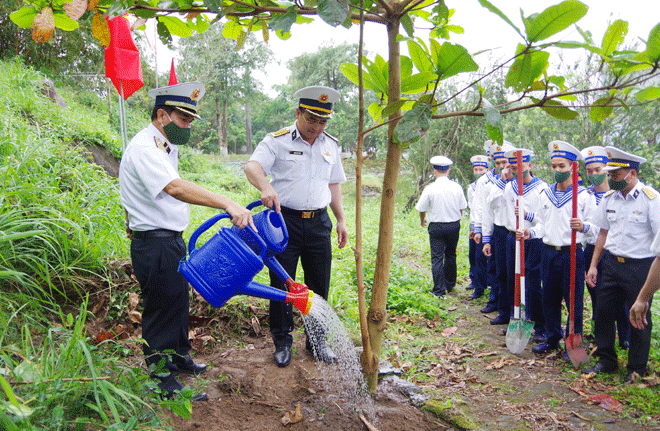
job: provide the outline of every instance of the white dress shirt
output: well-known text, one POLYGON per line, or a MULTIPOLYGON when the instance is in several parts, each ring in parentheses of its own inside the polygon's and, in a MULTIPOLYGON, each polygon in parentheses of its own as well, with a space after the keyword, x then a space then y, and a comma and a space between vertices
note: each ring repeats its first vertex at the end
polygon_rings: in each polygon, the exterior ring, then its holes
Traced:
POLYGON ((467 208, 467 203, 463 189, 459 184, 451 180, 446 176, 442 176, 437 178, 434 182, 425 187, 419 200, 415 207, 419 212, 427 212, 428 222, 436 222, 447 223, 461 220, 461 210, 467 208))

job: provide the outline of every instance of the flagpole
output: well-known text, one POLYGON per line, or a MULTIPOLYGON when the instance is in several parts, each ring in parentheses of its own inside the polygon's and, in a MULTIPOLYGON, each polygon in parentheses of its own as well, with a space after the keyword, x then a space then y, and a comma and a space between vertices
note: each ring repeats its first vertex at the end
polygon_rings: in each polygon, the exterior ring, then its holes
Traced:
POLYGON ((124 95, 123 86, 123 80, 120 80, 120 101, 119 105, 120 117, 120 127, 122 143, 122 154, 126 148, 127 142, 126 119, 125 116, 124 95))

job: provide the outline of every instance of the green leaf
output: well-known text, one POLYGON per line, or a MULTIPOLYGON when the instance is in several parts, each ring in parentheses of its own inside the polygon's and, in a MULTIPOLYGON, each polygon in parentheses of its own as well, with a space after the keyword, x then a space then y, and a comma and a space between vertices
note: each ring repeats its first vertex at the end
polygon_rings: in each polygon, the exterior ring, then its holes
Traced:
POLYGON ((65 31, 73 31, 79 28, 78 22, 70 18, 63 12, 54 12, 54 19, 55 27, 65 31))
POLYGON ((500 10, 492 4, 486 0, 479 0, 479 3, 493 13, 499 16, 513 28, 520 36, 524 38, 524 37, 519 28, 515 26, 511 20, 500 10))
POLYGON ((502 120, 502 116, 500 112, 495 108, 489 100, 483 98, 483 105, 484 117, 487 124, 493 127, 500 127, 502 120))
POLYGON ((23 28, 30 28, 34 19, 38 13, 37 8, 25 6, 20 9, 10 14, 11 21, 15 23, 18 27, 23 28))
POLYGON ((289 33, 292 25, 296 22, 297 14, 295 6, 292 6, 288 8, 286 13, 282 14, 278 14, 274 15, 269 24, 270 28, 275 31, 279 33, 289 33))
POLYGON ((159 21, 158 20, 157 27, 157 32, 162 43, 168 46, 170 46, 172 42, 172 37, 167 27, 163 22, 159 21))
POLYGON ((188 37, 192 36, 193 32, 191 28, 183 21, 177 17, 167 16, 159 16, 159 21, 163 23, 168 29, 171 34, 181 37, 188 37))
POLYGON ((437 56, 434 58, 436 73, 441 79, 445 79, 463 72, 477 71, 479 67, 474 61, 469 53, 463 46, 446 42, 440 46, 437 52, 437 56))
POLYGON ((412 19, 410 15, 406 14, 401 17, 401 24, 408 35, 408 36, 413 37, 414 31, 414 27, 412 19))
POLYGON ((636 99, 640 102, 643 102, 660 98, 660 87, 649 86, 640 91, 635 94, 636 99))
POLYGON ((497 127, 494 127, 486 123, 487 132, 490 139, 495 143, 503 144, 503 130, 501 126, 497 127))
POLYGON ((401 80, 401 94, 415 94, 427 91, 429 84, 437 79, 437 75, 432 72, 421 72, 401 80))
POLYGON ((229 39, 238 40, 243 32, 243 26, 233 20, 228 20, 225 24, 223 28, 223 32, 222 33, 225 38, 229 39))
POLYGON ((418 141, 429 128, 432 112, 431 105, 428 103, 417 103, 413 108, 405 113, 402 119, 397 125, 395 129, 395 142, 406 144, 411 144, 418 141))
POLYGON ((651 63, 656 64, 660 59, 660 22, 652 29, 649 35, 647 42, 647 47, 645 53, 651 63))
POLYGON ((375 102, 368 107, 368 110, 370 114, 375 122, 379 122, 382 116, 382 112, 383 108, 381 107, 379 103, 375 102))
MULTIPOLYGON (((558 119, 567 121, 575 119, 578 115, 578 112, 574 111, 569 108, 565 106, 560 102, 554 100, 550 100, 545 102, 541 109, 551 116, 558 119)), ((532 101, 536 103, 541 101, 538 99, 532 98, 532 101)))
POLYGON ((388 63, 378 54, 373 62, 368 61, 364 63, 369 74, 374 91, 381 94, 389 94, 389 85, 388 78, 389 76, 388 63))
POLYGON ((603 37, 601 47, 602 45, 603 56, 610 56, 619 46, 623 41, 628 32, 628 22, 621 20, 617 20, 610 24, 603 37))
POLYGON ((559 4, 549 7, 539 14, 529 16, 525 22, 525 28, 528 42, 535 42, 546 39, 551 36, 565 29, 579 20, 587 13, 589 7, 577 0, 566 0, 559 4))
MULTIPOLYGON (((344 63, 340 65, 340 69, 344 76, 357 86, 358 84, 359 86, 358 67, 356 64, 348 63, 344 63)), ((363 86, 365 90, 377 91, 373 84, 370 76, 368 71, 363 70, 363 86)))
POLYGON ((407 43, 410 56, 412 61, 415 66, 420 72, 431 71, 433 70, 433 66, 430 58, 426 48, 424 45, 410 39, 407 43))
POLYGON ((602 49, 596 46, 587 43, 579 42, 573 42, 569 41, 567 42, 557 42, 553 44, 553 46, 566 49, 585 49, 598 55, 602 55, 602 49))
POLYGON ((341 24, 345 20, 348 15, 348 4, 347 0, 319 0, 317 8, 317 12, 320 18, 331 26, 335 27, 341 24))
MULTIPOLYGON (((601 121, 601 122, 612 114, 613 110, 613 106, 592 106, 589 113, 590 118, 592 122, 601 121)), ((604 97, 595 101, 593 105, 605 105, 609 103, 613 100, 612 97, 604 97)))
POLYGON ((393 114, 397 112, 398 110, 402 108, 402 106, 408 102, 407 100, 399 100, 399 101, 389 104, 384 108, 383 108, 381 113, 379 114, 384 117, 388 117, 393 114))
POLYGON ((220 15, 220 16, 224 15, 223 10, 222 4, 222 0, 204 0, 204 3, 207 8, 212 12, 220 15))
MULTIPOLYGON (((505 81, 505 86, 514 88, 517 91, 523 91, 531 86, 544 72, 548 66, 549 53, 542 51, 529 51, 521 56, 518 56, 508 71, 505 81)), ((519 48, 524 48, 524 45, 519 45, 519 48)))

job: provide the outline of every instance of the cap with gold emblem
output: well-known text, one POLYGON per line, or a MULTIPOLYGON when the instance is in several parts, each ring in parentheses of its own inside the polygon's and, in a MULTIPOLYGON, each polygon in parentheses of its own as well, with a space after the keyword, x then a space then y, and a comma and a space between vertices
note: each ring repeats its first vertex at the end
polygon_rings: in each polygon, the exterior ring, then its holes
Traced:
POLYGON ((483 155, 475 155, 470 158, 471 163, 472 161, 473 167, 475 167, 480 166, 488 168, 488 157, 483 155))
POLYGON ((299 108, 302 108, 308 111, 314 115, 323 118, 330 118, 332 115, 332 104, 339 100, 340 96, 339 92, 332 88, 323 86, 310 86, 298 90, 293 97, 299 100, 299 108))
POLYGON ((551 153, 551 158, 564 158, 573 161, 582 160, 583 156, 581 152, 575 147, 569 143, 564 141, 558 140, 553 140, 548 145, 548 149, 551 153))
POLYGON ((493 159, 505 158, 504 154, 508 151, 515 149, 515 146, 508 141, 504 140, 502 144, 493 143, 490 148, 490 154, 493 159))
POLYGON ((603 163, 607 164, 609 160, 606 150, 600 146, 592 146, 582 149, 581 151, 585 161, 585 165, 593 163, 603 163))
POLYGON ((616 170, 622 168, 639 170, 640 164, 647 161, 646 158, 625 152, 612 146, 605 147, 609 160, 603 170, 608 171, 616 170))
POLYGON ((187 114, 200 118, 197 112, 197 103, 205 93, 205 87, 199 82, 188 82, 169 86, 156 88, 149 91, 148 95, 156 99, 155 104, 157 106, 162 105, 171 106, 187 114))

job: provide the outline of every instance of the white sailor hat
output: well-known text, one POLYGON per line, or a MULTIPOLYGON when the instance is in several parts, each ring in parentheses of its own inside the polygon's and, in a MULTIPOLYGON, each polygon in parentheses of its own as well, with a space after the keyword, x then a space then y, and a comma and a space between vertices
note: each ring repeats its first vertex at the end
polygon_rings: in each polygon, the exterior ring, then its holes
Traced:
POLYGON ((453 164, 453 161, 448 158, 444 156, 435 156, 430 159, 431 166, 432 164, 435 170, 445 170, 449 169, 449 166, 453 164))
POLYGON ((299 99, 299 108, 302 108, 308 111, 314 115, 323 118, 330 118, 332 115, 332 104, 339 100, 340 96, 339 92, 332 88, 324 86, 309 86, 299 90, 294 94, 294 98, 299 99))
POLYGON ((502 144, 493 143, 490 148, 490 154, 493 159, 505 158, 505 152, 515 149, 515 146, 508 141, 504 140, 502 144))
POLYGON ((493 143, 493 141, 489 139, 485 141, 483 146, 484 150, 489 156, 491 155, 490 150, 491 147, 493 143))
POLYGON ((616 170, 622 168, 634 169, 638 170, 641 163, 647 162, 646 158, 625 152, 612 146, 605 147, 609 160, 607 164, 602 170, 609 171, 616 170))
POLYGON ((583 158, 582 153, 575 147, 569 143, 564 141, 558 140, 553 140, 548 145, 548 149, 551 153, 551 159, 554 158, 559 157, 568 159, 572 161, 582 160, 583 158))
POLYGON ((593 163, 603 163, 607 164, 609 160, 606 150, 601 146, 591 146, 581 150, 581 154, 583 155, 584 159, 586 165, 593 163))
POLYGON ((156 99, 155 104, 157 106, 162 105, 171 106, 187 114, 200 118, 197 112, 197 103, 205 93, 205 87, 199 82, 188 82, 169 86, 156 88, 148 91, 149 96, 156 99))
POLYGON ((531 162, 531 157, 535 154, 532 150, 520 148, 515 149, 506 151, 504 157, 508 158, 509 163, 517 163, 517 155, 518 151, 522 151, 522 162, 531 162))
POLYGON ((472 161, 473 167, 479 166, 488 167, 488 157, 483 155, 475 155, 470 158, 471 163, 472 161))

